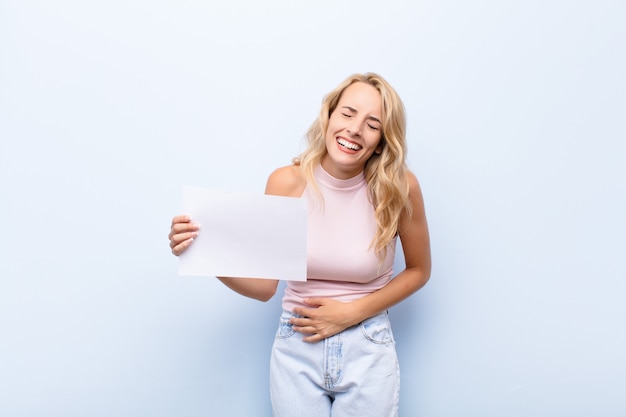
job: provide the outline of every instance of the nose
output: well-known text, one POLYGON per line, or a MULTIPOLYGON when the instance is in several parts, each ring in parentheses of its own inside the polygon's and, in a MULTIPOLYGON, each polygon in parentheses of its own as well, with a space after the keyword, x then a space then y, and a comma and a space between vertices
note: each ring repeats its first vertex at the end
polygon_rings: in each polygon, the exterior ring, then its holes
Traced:
POLYGON ((348 125, 347 130, 348 133, 354 136, 360 136, 362 124, 357 120, 352 120, 350 124, 348 125))

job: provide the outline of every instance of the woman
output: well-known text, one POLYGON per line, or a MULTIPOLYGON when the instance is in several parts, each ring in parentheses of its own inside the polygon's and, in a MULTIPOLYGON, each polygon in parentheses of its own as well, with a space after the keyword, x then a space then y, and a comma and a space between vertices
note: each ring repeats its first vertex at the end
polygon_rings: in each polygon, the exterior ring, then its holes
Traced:
MULTIPOLYGON (((391 86, 379 75, 368 73, 352 75, 325 97, 320 114, 309 130, 307 148, 293 164, 273 171, 267 182, 266 194, 306 198, 308 206, 307 282, 287 281, 283 302, 283 310, 273 346, 270 367, 270 389, 275 417, 331 416, 396 416, 398 408, 399 374, 394 342, 386 310, 425 286, 430 274, 430 252, 428 231, 422 196, 417 179, 406 167, 405 118, 402 102, 391 86), (406 266, 395 278, 391 279, 397 235, 401 239, 406 266)), ((224 284, 240 294, 264 301, 275 295, 278 280, 218 277, 224 284)), ((187 216, 178 216, 173 219, 169 236, 172 253, 181 254, 199 233, 199 227, 187 216)))

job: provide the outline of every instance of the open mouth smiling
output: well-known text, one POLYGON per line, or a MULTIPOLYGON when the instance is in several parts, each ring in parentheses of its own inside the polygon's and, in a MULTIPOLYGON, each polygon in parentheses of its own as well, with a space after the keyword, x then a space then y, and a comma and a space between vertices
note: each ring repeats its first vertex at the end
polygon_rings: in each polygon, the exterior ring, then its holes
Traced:
POLYGON ((362 146, 353 142, 347 140, 342 138, 337 138, 337 143, 344 148, 354 151, 358 151, 362 149, 362 146))

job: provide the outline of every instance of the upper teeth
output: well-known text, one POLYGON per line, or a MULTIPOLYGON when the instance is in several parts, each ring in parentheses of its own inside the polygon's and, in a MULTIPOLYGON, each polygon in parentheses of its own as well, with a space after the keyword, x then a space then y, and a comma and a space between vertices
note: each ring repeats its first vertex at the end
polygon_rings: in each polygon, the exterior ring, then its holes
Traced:
POLYGON ((349 149, 357 151, 361 149, 362 147, 359 145, 343 139, 341 138, 340 137, 337 141, 340 145, 349 149))

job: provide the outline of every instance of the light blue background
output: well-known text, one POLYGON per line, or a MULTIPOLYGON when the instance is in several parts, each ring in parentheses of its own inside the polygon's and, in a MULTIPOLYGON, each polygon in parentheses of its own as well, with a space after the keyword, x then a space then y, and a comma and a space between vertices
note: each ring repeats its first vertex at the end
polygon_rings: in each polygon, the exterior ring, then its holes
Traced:
POLYGON ((236 295, 212 278, 180 277, 166 241, 171 217, 179 212, 183 184, 262 193, 267 175, 303 150, 303 133, 316 116, 322 96, 352 72, 381 72, 403 96, 408 113, 409 163, 422 182, 432 237, 433 279, 421 292, 392 310, 402 372, 401 415, 427 417, 626 416, 626 175, 624 145, 626 137, 626 3, 619 1, 277 1, 69 1, 0 0, 0 416, 268 416, 267 365, 281 297, 264 304, 236 295))

